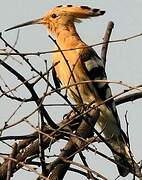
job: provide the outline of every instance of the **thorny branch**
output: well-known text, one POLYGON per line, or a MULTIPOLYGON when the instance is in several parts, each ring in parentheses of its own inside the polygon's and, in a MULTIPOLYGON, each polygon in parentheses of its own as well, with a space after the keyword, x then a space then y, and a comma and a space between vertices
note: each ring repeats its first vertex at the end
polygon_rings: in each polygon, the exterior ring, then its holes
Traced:
MULTIPOLYGON (((142 33, 140 33, 127 37, 120 39, 106 41, 104 42, 105 41, 102 42, 90 45, 87 47, 93 47, 100 46, 100 45, 113 43, 126 42, 132 39, 134 39, 138 37, 142 36, 142 33)), ((23 52, 25 53, 21 53, 21 55, 26 56, 34 55, 39 56, 43 54, 47 54, 51 53, 51 54, 53 53, 60 52, 60 50, 51 50, 51 51, 35 52, 31 52, 27 53, 23 52)), ((19 56, 19 54, 17 53, 0 53, 0 55, 2 55, 7 56, 8 54, 11 55, 15 55, 19 56)), ((75 50, 76 49, 81 49, 79 48, 74 48, 70 49, 61 49, 62 52, 67 51, 75 50)), ((84 48, 83 46, 82 48, 84 48)))
MULTIPOLYGON (((98 180, 97 176, 101 179, 108 179, 101 174, 91 169, 85 158, 81 153, 85 150, 88 150, 116 164, 115 160, 112 159, 105 154, 102 153, 95 148, 89 147, 94 143, 99 142, 103 142, 107 144, 107 139, 103 138, 102 133, 95 130, 95 121, 90 118, 89 114, 93 113, 92 112, 90 107, 91 103, 85 111, 78 111, 77 106, 72 104, 59 90, 69 89, 70 85, 63 87, 59 89, 55 89, 50 82, 48 78, 49 73, 51 68, 47 70, 47 66, 45 73, 39 73, 25 56, 32 55, 40 56, 42 54, 67 51, 75 49, 61 50, 51 51, 31 53, 21 53, 3 39, 2 35, 0 38, 5 44, 12 49, 9 53, 5 52, 0 54, 7 56, 5 59, 13 55, 17 55, 23 59, 28 65, 37 75, 31 78, 27 79, 24 77, 12 67, 2 60, 0 60, 0 65, 2 66, 15 75, 22 83, 13 88, 9 88, 7 92, 1 86, 0 90, 2 93, 1 97, 5 97, 13 101, 15 100, 24 103, 30 102, 34 102, 38 105, 33 111, 26 116, 22 118, 15 123, 11 124, 7 121, 6 125, 0 129, 2 132, 9 128, 11 128, 23 122, 25 122, 33 128, 35 132, 31 134, 27 135, 19 136, 6 136, 0 137, 0 141, 13 140, 22 140, 13 145, 12 153, 8 155, 0 153, 0 157, 3 159, 3 163, 0 166, 0 179, 3 180, 7 179, 8 180, 13 176, 15 172, 24 167, 28 170, 33 172, 39 176, 38 179, 58 179, 62 180, 67 171, 72 169, 73 171, 83 175, 88 178, 98 180), (56 93, 66 101, 66 105, 69 105, 73 110, 65 116, 58 124, 54 123, 55 121, 50 117, 44 104, 44 99, 52 94, 56 93), (66 141, 66 145, 62 149, 59 155, 53 155, 54 159, 53 161, 48 155, 52 149, 52 145, 55 144, 56 145, 58 140, 62 140, 66 141), (25 86, 31 94, 31 98, 23 98, 14 96, 13 92, 19 89, 17 88, 25 86), (40 81, 42 80, 47 83, 45 92, 42 96, 38 96, 38 94, 34 88, 40 81), (31 116, 37 113, 38 111, 40 115, 38 119, 42 120, 41 127, 36 127, 28 120, 31 116), (80 164, 77 162, 73 161, 74 156, 79 153, 84 165, 80 164), (74 169, 70 167, 71 163, 85 170, 74 169), (34 164, 32 160, 38 157, 40 157, 38 162, 34 165, 35 167, 33 168, 32 164, 34 164), (42 174, 35 170, 38 166, 42 166, 42 174), (44 119, 46 119, 49 125, 44 124, 44 119), (98 137, 93 137, 95 131, 98 137), (49 149, 49 152, 45 152, 46 149, 49 149), (46 158, 48 158, 48 163, 46 163, 46 158), (35 82, 30 83, 31 80, 35 82)), ((135 86, 131 86, 126 84, 121 81, 118 82, 114 81, 107 81, 107 83, 115 83, 127 87, 127 89, 111 98, 115 98, 116 105, 142 98, 142 94, 141 85, 135 86), (138 90, 135 92, 131 93, 131 90, 138 90), (126 92, 130 94, 125 95, 126 92)), ((103 60, 105 66, 108 46, 109 43, 120 42, 125 42, 129 40, 137 37, 142 36, 142 33, 136 34, 136 35, 121 39, 109 41, 109 40, 113 26, 113 22, 109 22, 104 38, 102 43, 100 43, 89 46, 90 47, 101 45, 103 45, 102 47, 101 56, 103 60)), ((96 122, 99 115, 98 108, 101 104, 92 108, 96 108, 96 122)), ((10 119, 16 114, 17 110, 15 110, 10 119)), ((76 86, 80 83, 75 83, 70 86, 76 86)), ((135 179, 135 175, 141 177, 133 172, 132 171, 135 179)), ((82 83, 90 83, 88 82, 79 82, 82 83)), ((20 109, 20 105, 17 109, 20 109)), ((49 104, 47 102, 47 107, 49 104)), ((110 99, 105 100, 109 101, 110 99)), ((54 105, 58 105, 58 103, 54 105)))

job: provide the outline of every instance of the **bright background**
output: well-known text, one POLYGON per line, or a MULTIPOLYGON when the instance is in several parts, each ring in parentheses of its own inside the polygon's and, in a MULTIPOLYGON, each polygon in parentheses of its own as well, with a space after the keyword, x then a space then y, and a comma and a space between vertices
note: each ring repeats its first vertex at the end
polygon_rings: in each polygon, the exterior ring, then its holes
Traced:
MULTIPOLYGON (((18 0, 1 0, 0 9, 0 31, 1 31, 14 25, 34 19, 38 18, 45 14, 50 9, 55 6, 62 4, 87 5, 96 8, 100 8, 107 11, 103 17, 93 18, 90 21, 86 20, 81 24, 77 24, 77 28, 80 35, 84 41, 91 45, 92 44, 101 42, 107 25, 108 21, 114 21, 115 25, 111 39, 119 39, 133 35, 142 32, 142 0, 137 0, 133 1, 127 0, 113 1, 115 0, 94 0, 84 0, 86 1, 72 0, 68 1, 58 0, 51 1, 47 0, 42 1, 40 0, 30 0, 26 1, 18 0)), ((110 44, 108 52, 106 69, 109 80, 121 80, 130 85, 136 85, 142 83, 142 37, 141 37, 124 42, 110 44)), ((129 131, 132 150, 138 162, 142 159, 142 155, 141 151, 142 147, 142 142, 141 138, 142 134, 141 128, 142 124, 141 120, 142 112, 141 110, 142 106, 142 100, 138 100, 133 103, 129 103, 119 106, 118 109, 122 125, 125 131, 126 127, 124 115, 128 109, 129 131)), ((16 48, 22 52, 32 52, 53 50, 54 45, 48 37, 45 28, 38 25, 23 28, 20 32, 20 36, 16 48)), ((90 152, 85 152, 86 155, 91 168, 101 173, 109 179, 112 180, 116 178, 118 174, 116 168, 112 163, 102 159, 102 158, 89 153, 90 152)), ((3 127, 3 124, 14 111, 18 104, 17 102, 13 102, 9 103, 9 100, 2 98, 0 101, 0 118, 1 122, 0 126, 3 127)), ((16 135, 14 134, 21 135, 32 132, 34 130, 25 124, 8 130, 2 135, 16 135)), ((30 61, 40 70, 45 69, 44 60, 46 58, 51 65, 51 54, 41 55, 41 58, 34 57, 30 57, 30 61)), ((48 108, 48 111, 55 121, 61 121, 63 114, 68 112, 68 109, 56 107, 53 113, 53 108, 48 108)), ((2 68, 0 68, 0 74, 10 87, 15 86, 17 80, 14 80, 13 76, 2 68)), ((12 180, 27 179, 35 179, 35 174, 26 172, 21 170, 15 174, 12 180)), ((29 103, 28 105, 23 105, 19 113, 14 117, 13 122, 16 121, 16 118, 20 119, 21 114, 23 116, 35 108, 35 105, 29 103)), ((25 72, 26 64, 22 65, 11 59, 10 58, 9 63, 28 78, 31 72, 25 72)), ((16 38, 17 30, 14 30, 10 32, 4 33, 3 36, 9 43, 13 44, 16 38)), ((70 179, 83 180, 85 178, 74 173, 69 172, 64 179, 70 179)), ((114 95, 122 90, 122 87, 117 85, 111 85, 114 95)), ((48 102, 52 103, 57 101, 62 102, 61 98, 55 96, 55 95, 50 97, 48 102)), ((110 151, 100 144, 97 149, 110 155, 110 151)), ((0 152, 8 151, 9 150, 7 146, 1 143, 0 146, 0 152)), ((132 179, 131 174, 125 178, 118 178, 121 179, 128 180, 132 179)), ((27 92, 22 89, 20 95, 24 96, 27 92)), ((100 48, 95 46, 95 50, 100 54, 100 48)), ((42 87, 37 87, 37 89, 42 95, 42 87)), ((0 49, 4 46, 0 41, 0 49)), ((35 119, 33 116, 32 123, 35 119)), ((2 80, 0 82, 3 86, 2 80)), ((53 145, 53 152, 55 151, 53 145)))

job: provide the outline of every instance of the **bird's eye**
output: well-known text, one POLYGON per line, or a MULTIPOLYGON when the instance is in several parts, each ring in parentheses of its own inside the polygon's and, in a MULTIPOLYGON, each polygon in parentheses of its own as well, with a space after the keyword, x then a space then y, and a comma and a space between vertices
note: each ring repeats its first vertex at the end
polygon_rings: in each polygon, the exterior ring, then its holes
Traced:
POLYGON ((56 18, 57 16, 55 13, 51 15, 52 18, 56 18))

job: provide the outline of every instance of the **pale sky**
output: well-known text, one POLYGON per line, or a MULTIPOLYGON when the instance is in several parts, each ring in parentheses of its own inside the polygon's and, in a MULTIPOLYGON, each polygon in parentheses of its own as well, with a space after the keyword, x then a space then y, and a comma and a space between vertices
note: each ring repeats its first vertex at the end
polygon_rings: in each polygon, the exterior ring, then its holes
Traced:
MULTIPOLYGON (((85 5, 95 8, 99 8, 107 11, 104 16, 83 21, 82 24, 77 24, 77 28, 80 35, 83 40, 90 45, 101 42, 107 24, 111 19, 115 24, 111 38, 113 40, 128 37, 142 32, 142 0, 137 0, 133 1, 127 0, 121 0, 117 1, 111 0, 84 0, 86 1, 72 0, 68 1, 58 0, 51 1, 47 0, 42 1, 40 0, 30 0, 26 1, 22 0, 1 0, 0 9, 0 31, 15 25, 21 23, 34 19, 39 18, 45 14, 50 9, 55 6, 62 4, 85 5)), ((142 83, 142 37, 134 39, 125 42, 114 43, 109 46, 107 60, 107 67, 106 69, 109 80, 120 80, 129 85, 137 85, 142 83)), ((142 140, 141 142, 142 133, 141 128, 142 124, 141 120, 142 114, 142 100, 138 100, 132 103, 127 103, 118 107, 118 111, 124 131, 126 128, 124 117, 127 110, 128 112, 129 128, 131 147, 134 155, 137 161, 142 160, 142 140)), ((53 50, 54 46, 53 42, 48 37, 45 27, 39 25, 26 27, 20 30, 20 36, 16 48, 22 52, 32 52, 53 50)), ((92 168, 108 178, 108 179, 113 180, 117 177, 118 173, 115 165, 97 156, 94 157, 94 153, 84 152, 92 168)), ((0 117, 2 123, 1 128, 3 124, 9 117, 18 105, 18 102, 11 103, 7 100, 2 98, 0 101, 1 110, 0 117)), ((49 66, 51 63, 51 54, 41 55, 40 62, 38 57, 29 57, 32 63, 41 71, 45 68, 44 61, 47 58, 49 66)), ((20 125, 12 129, 7 130, 3 135, 9 134, 14 135, 21 135, 32 132, 34 130, 28 126, 20 126, 20 125)), ((69 109, 61 108, 48 108, 48 111, 55 120, 59 122, 62 118, 63 115, 69 111, 69 109)), ((15 86, 17 80, 13 78, 13 76, 2 68, 0 68, 0 76, 11 86, 15 86)), ((27 179, 35 180, 35 174, 23 171, 19 171, 11 180, 27 179)), ((29 72, 25 72, 26 65, 22 65, 11 59, 8 62, 28 78, 32 74, 29 72)), ((36 107, 30 103, 22 107, 20 112, 15 117, 12 122, 14 122, 16 118, 20 120, 19 116, 26 114, 36 107)), ((17 30, 14 30, 10 32, 4 33, 3 36, 9 43, 13 44, 16 38, 17 30)), ((65 178, 65 180, 72 179, 81 180, 85 180, 85 178, 74 173, 68 173, 65 178)), ((114 94, 116 94, 124 89, 121 85, 111 85, 114 94)), ((48 99, 50 103, 55 102, 57 97, 59 102, 63 102, 60 97, 52 96, 48 99)), ((109 150, 102 145, 97 145, 98 150, 101 150, 110 154, 109 150)), ((7 147, 1 143, 0 146, 1 152, 8 151, 7 147)), ((125 178, 118 178, 120 179, 128 180, 132 179, 131 174, 125 178)), ((95 47, 96 52, 100 55, 100 47, 95 47)), ((37 87, 38 92, 42 95, 42 87, 37 87)), ((21 89, 20 91, 23 97, 28 92, 25 92, 21 89)), ((0 48, 3 48, 3 44, 0 41, 0 48)), ((0 80, 0 85, 3 84, 0 80)), ((19 59, 20 63, 21 59, 19 59)))

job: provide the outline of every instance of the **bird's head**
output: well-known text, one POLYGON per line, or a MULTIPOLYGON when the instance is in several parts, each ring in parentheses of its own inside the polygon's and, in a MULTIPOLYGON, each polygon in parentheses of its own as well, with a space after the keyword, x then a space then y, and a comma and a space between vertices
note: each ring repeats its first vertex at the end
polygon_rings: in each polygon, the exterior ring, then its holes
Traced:
POLYGON ((54 33, 56 29, 61 27, 62 26, 66 26, 75 22, 81 22, 81 19, 85 19, 97 16, 103 15, 106 12, 99 9, 93 9, 87 6, 76 6, 68 5, 64 6, 60 5, 50 10, 46 15, 39 19, 34 20, 21 24, 18 25, 7 29, 4 31, 7 31, 21 27, 30 25, 35 24, 43 24, 47 26, 49 31, 54 33))

